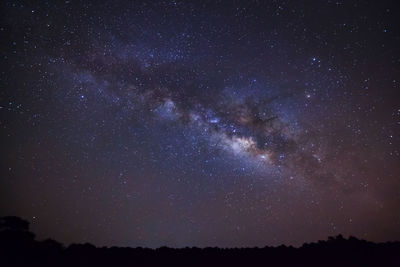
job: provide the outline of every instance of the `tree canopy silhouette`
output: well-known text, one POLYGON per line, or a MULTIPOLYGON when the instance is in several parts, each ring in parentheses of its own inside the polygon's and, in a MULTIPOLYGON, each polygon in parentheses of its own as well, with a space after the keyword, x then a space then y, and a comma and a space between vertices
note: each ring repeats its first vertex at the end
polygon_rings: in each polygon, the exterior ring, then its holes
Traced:
POLYGON ((261 266, 391 266, 400 266, 400 242, 373 243, 353 237, 345 238, 341 235, 334 237, 329 237, 327 241, 319 241, 315 243, 307 243, 298 248, 282 245, 278 247, 250 248, 183 248, 179 249, 164 247, 156 249, 143 248, 97 247, 89 243, 81 244, 72 244, 66 247, 56 241, 49 239, 42 241, 35 240, 35 235, 29 231, 29 222, 17 217, 10 216, 0 218, 0 266, 261 266))

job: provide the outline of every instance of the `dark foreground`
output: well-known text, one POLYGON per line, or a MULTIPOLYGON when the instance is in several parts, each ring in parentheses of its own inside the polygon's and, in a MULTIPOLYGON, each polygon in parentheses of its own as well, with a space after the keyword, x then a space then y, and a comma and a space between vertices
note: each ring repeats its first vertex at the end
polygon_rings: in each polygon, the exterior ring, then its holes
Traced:
POLYGON ((163 247, 158 249, 107 247, 97 248, 90 244, 73 244, 67 247, 53 240, 36 241, 33 233, 29 232, 29 223, 17 217, 1 217, 0 222, 0 266, 400 266, 400 242, 374 243, 352 237, 345 239, 341 236, 315 243, 305 244, 299 248, 282 246, 276 247, 228 249, 212 248, 191 248, 175 249, 163 247))

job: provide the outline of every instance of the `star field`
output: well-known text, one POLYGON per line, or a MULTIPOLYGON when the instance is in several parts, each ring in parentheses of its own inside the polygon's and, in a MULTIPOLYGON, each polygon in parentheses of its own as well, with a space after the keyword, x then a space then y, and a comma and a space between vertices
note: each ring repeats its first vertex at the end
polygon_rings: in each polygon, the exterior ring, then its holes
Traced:
POLYGON ((374 241, 400 239, 400 173, 400 24, 396 21, 399 8, 394 1, 369 2, 361 1, 146 1, 121 1, 105 3, 70 1, 32 3, 27 1, 5 1, 1 3, 0 29, 1 61, 0 127, 1 141, 0 215, 12 214, 27 218, 40 238, 50 237, 65 243, 86 242, 102 245, 159 247, 210 246, 231 247, 276 245, 283 244, 298 245, 337 234, 350 235, 374 241))

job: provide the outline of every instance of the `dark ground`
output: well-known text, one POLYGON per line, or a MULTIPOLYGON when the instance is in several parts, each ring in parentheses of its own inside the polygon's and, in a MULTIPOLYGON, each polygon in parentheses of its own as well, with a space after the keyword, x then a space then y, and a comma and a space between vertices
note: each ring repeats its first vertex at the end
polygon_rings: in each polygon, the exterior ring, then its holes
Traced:
POLYGON ((346 239, 341 236, 331 237, 326 241, 319 241, 315 243, 307 243, 298 248, 284 246, 257 248, 231 248, 227 249, 215 248, 184 248, 178 249, 163 247, 157 249, 139 248, 105 247, 96 247, 91 244, 72 244, 66 247, 56 241, 50 239, 36 242, 34 234, 29 231, 29 222, 16 217, 1 217, 0 222, 0 266, 7 266, 254 266, 396 266, 400 266, 400 242, 374 243, 352 237, 346 239))

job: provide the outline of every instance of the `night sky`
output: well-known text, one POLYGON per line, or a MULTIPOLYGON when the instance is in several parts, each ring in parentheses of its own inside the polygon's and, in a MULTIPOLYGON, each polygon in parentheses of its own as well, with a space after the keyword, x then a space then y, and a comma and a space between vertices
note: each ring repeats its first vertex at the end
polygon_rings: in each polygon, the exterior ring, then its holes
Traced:
POLYGON ((212 246, 231 247, 278 245, 298 245, 340 234, 376 241, 400 240, 400 10, 395 1, 149 1, 110 1, 106 3, 70 0, 66 1, 0 1, 0 141, 0 215, 16 215, 28 220, 39 239, 50 237, 66 244, 73 242, 90 242, 99 246, 106 245, 156 247, 212 246))

